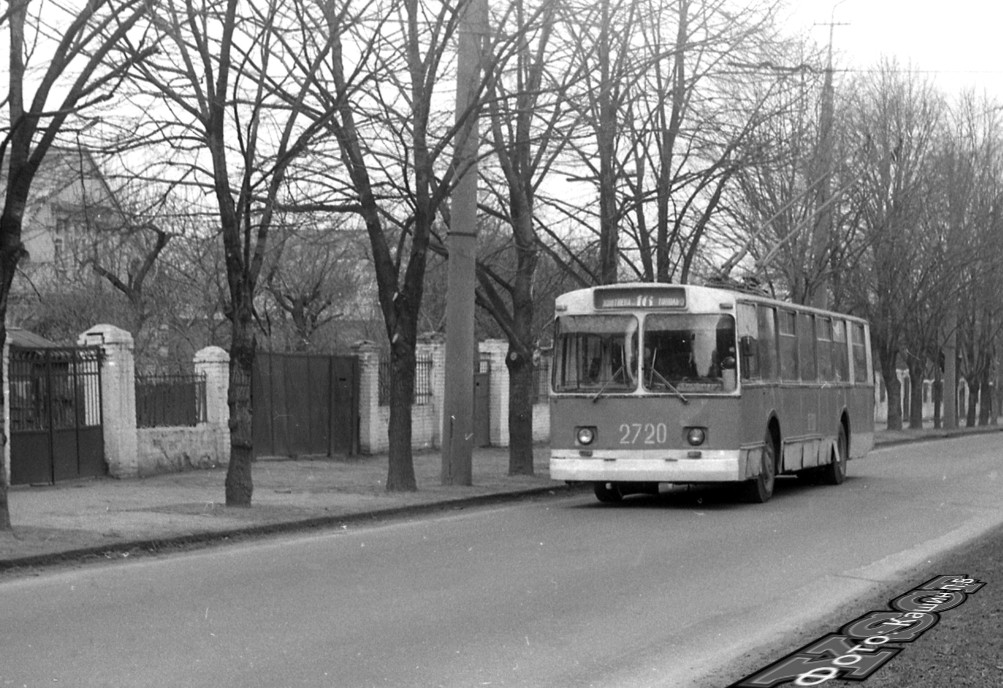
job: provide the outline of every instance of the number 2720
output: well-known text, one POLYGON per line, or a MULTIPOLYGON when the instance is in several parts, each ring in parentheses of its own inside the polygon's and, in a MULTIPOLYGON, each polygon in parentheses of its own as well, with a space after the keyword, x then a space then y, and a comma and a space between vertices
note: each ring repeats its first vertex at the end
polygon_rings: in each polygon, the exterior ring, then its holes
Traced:
POLYGON ((667 439, 667 427, 665 423, 622 423, 619 427, 620 439, 619 444, 635 444, 640 443, 649 445, 658 444, 664 444, 667 439))

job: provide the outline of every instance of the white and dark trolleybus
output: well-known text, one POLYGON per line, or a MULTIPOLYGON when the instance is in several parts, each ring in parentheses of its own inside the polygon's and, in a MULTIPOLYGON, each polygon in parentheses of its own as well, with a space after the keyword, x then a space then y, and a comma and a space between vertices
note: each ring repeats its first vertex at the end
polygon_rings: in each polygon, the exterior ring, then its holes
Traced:
POLYGON ((703 286, 629 283, 575 290, 557 297, 550 401, 551 439, 550 477, 557 480, 593 483, 599 501, 616 502, 629 493, 657 493, 660 484, 737 483, 750 501, 761 503, 771 499, 778 474, 812 475, 831 485, 843 483, 848 459, 864 456, 873 446, 874 387, 868 323, 862 319, 742 292, 703 286))

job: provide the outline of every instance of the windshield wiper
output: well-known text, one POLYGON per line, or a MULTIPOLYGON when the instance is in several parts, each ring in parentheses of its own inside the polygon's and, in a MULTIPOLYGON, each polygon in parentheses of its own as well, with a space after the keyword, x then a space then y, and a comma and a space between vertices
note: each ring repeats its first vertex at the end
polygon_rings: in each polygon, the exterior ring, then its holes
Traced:
POLYGON ((648 382, 648 386, 650 389, 652 380, 657 376, 658 381, 662 384, 678 397, 684 404, 688 404, 688 398, 662 375, 652 367, 651 367, 648 382))
POLYGON ((591 402, 596 403, 602 396, 608 387, 616 378, 619 375, 624 372, 624 367, 621 366, 605 381, 601 387, 593 397, 591 402))

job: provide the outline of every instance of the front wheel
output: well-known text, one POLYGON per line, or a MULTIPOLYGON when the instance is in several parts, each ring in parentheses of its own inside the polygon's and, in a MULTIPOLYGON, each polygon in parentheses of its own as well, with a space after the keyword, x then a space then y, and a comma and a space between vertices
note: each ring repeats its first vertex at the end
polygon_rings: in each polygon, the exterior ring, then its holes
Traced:
POLYGON ((844 482, 846 474, 846 466, 848 455, 848 445, 846 431, 844 426, 840 424, 839 432, 836 444, 833 448, 830 462, 822 468, 821 474, 824 483, 830 485, 838 485, 844 482))
POLYGON ((761 456, 760 474, 754 479, 745 483, 744 490, 747 501, 754 503, 764 503, 770 500, 774 489, 776 474, 776 448, 774 444, 772 434, 767 430, 764 440, 764 446, 761 456))
POLYGON ((603 503, 619 503, 624 496, 615 483, 598 482, 594 484, 594 492, 597 499, 603 503))

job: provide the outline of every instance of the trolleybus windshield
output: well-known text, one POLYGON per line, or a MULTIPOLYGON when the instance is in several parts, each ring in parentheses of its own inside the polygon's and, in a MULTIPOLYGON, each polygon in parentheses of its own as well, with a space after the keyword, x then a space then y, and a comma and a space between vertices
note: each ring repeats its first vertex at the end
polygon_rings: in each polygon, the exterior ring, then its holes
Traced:
POLYGON ((638 320, 632 315, 603 314, 583 316, 568 315, 559 317, 556 324, 554 373, 554 389, 560 392, 583 392, 602 393, 610 391, 633 391, 636 387, 636 375, 638 339, 638 320))
POLYGON ((645 389, 651 391, 678 390, 682 392, 729 392, 735 389, 736 371, 734 319, 728 315, 674 314, 650 314, 644 319, 642 384, 645 389))
POLYGON ((640 388, 646 392, 679 394, 683 392, 729 393, 736 389, 735 324, 731 315, 673 313, 667 314, 648 313, 643 320, 643 347, 639 347, 639 319, 631 314, 564 315, 558 318, 555 335, 554 388, 556 392, 585 392, 601 396, 609 392, 634 392, 637 388, 640 373, 640 388))

